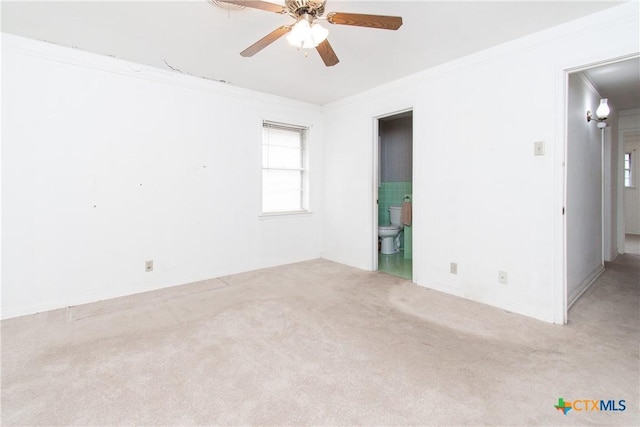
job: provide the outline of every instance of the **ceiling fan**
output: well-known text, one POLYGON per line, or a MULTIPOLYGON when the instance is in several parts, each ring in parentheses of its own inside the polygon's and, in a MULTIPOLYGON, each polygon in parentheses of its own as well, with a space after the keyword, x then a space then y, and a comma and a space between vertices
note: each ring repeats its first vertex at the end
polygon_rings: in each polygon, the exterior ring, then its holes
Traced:
POLYGON ((281 26, 276 29, 240 53, 244 57, 251 57, 287 33, 287 38, 290 43, 300 48, 315 48, 327 67, 335 65, 340 61, 327 39, 328 30, 318 24, 315 20, 325 20, 332 24, 356 26, 390 30, 397 30, 402 24, 402 18, 394 16, 358 14, 353 13, 331 12, 324 17, 325 5, 325 0, 285 0, 284 6, 278 4, 257 0, 222 0, 223 3, 253 8, 281 14, 288 14, 296 20, 294 24, 281 26))

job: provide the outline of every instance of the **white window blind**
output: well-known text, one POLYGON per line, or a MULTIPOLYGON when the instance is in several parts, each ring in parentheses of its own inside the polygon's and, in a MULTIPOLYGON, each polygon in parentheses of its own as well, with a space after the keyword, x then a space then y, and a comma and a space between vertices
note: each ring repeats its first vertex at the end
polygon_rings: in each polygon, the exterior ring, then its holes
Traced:
POLYGON ((307 210, 307 183, 305 139, 306 127, 264 121, 263 126, 262 208, 263 213, 291 212, 307 210))

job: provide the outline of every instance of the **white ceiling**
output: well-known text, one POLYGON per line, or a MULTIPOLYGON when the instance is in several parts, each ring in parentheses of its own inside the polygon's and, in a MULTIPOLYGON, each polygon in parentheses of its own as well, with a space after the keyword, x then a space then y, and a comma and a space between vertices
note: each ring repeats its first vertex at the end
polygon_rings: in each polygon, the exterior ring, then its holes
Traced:
POLYGON ((636 58, 596 67, 585 71, 586 76, 594 85, 602 96, 609 99, 609 103, 619 110, 623 110, 640 108, 640 58, 636 58))
MULTIPOLYGON (((282 38, 251 58, 243 58, 238 53, 279 26, 293 23, 289 16, 247 8, 240 11, 225 10, 205 0, 178 1, 68 1, 6 1, 2 0, 2 31, 164 69, 174 68, 188 74, 228 82, 234 85, 321 105, 368 89, 474 52, 620 4, 616 1, 371 1, 327 0, 326 11, 403 16, 404 25, 397 31, 381 30, 324 24, 330 31, 329 39, 341 62, 332 68, 325 67, 315 50, 308 52, 308 57, 291 46, 282 38)), ((284 4, 284 0, 273 0, 274 3, 284 4)))

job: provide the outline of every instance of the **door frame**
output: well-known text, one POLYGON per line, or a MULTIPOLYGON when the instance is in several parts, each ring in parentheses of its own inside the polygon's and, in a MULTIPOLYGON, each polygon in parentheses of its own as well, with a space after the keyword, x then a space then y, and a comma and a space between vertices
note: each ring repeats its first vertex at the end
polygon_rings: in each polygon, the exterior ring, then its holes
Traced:
MULTIPOLYGON (((562 105, 562 115, 558 117, 556 125, 556 137, 561 143, 556 145, 556 162, 554 176, 554 180, 559 183, 556 187, 562 197, 555 199, 561 203, 556 202, 556 210, 562 212, 561 216, 554 223, 554 246, 559 249, 554 256, 554 284, 553 310, 554 324, 566 324, 568 320, 568 290, 567 261, 568 257, 567 220, 565 213, 568 186, 566 165, 568 149, 568 105, 569 75, 574 73, 581 72, 597 67, 640 57, 638 53, 637 53, 595 61, 584 62, 579 65, 561 67, 558 71, 558 87, 563 88, 562 92, 557 90, 557 105, 562 105)), ((618 211, 624 207, 619 197, 615 201, 618 211)), ((603 234, 605 229, 605 218, 603 214, 600 225, 603 234)), ((616 240, 616 246, 619 246, 618 233, 614 233, 611 238, 616 240)), ((616 178, 621 172, 619 163, 615 172, 616 178)), ((611 153, 615 155, 619 153, 611 153)))
MULTIPOLYGON (((372 254, 371 263, 373 271, 378 271, 378 223, 379 217, 378 212, 379 200, 379 196, 378 192, 380 180, 380 151, 381 147, 379 129, 379 121, 382 119, 411 111, 412 113, 412 121, 415 124, 413 117, 415 110, 414 106, 408 106, 406 107, 372 116, 373 137, 372 150, 372 157, 373 161, 372 166, 372 198, 373 202, 372 207, 372 223, 373 227, 372 234, 372 254)), ((415 148, 414 144, 415 138, 415 125, 412 128, 412 159, 415 159, 415 148)), ((413 214, 415 217, 415 206, 412 198, 412 206, 413 214)), ((412 274, 412 282, 415 282, 415 270, 412 274)), ((412 185, 414 185, 414 177, 412 171, 412 185)), ((413 166, 412 170, 415 170, 415 163, 413 166)))
MULTIPOLYGON (((621 165, 618 177, 618 183, 620 190, 618 194, 620 205, 618 212, 618 222, 617 235, 618 239, 617 244, 617 250, 619 254, 625 254, 626 226, 626 209, 625 196, 627 189, 624 185, 624 160, 625 148, 624 144, 625 140, 625 135, 628 133, 635 133, 640 131, 640 126, 635 127, 627 127, 623 129, 618 128, 618 144, 619 152, 617 153, 618 157, 618 164, 621 165)), ((633 183, 640 187, 640 181, 638 178, 637 174, 633 175, 633 172, 640 171, 640 167, 636 166, 633 166, 632 177, 633 183)))

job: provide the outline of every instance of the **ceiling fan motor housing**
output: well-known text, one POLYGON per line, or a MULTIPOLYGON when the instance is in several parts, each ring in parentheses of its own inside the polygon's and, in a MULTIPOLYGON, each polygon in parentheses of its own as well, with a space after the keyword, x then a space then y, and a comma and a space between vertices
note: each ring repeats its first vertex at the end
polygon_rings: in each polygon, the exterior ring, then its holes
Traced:
POLYGON ((285 0, 285 4, 288 10, 290 15, 296 18, 300 17, 306 14, 315 17, 320 17, 324 12, 324 6, 325 0, 285 0))

